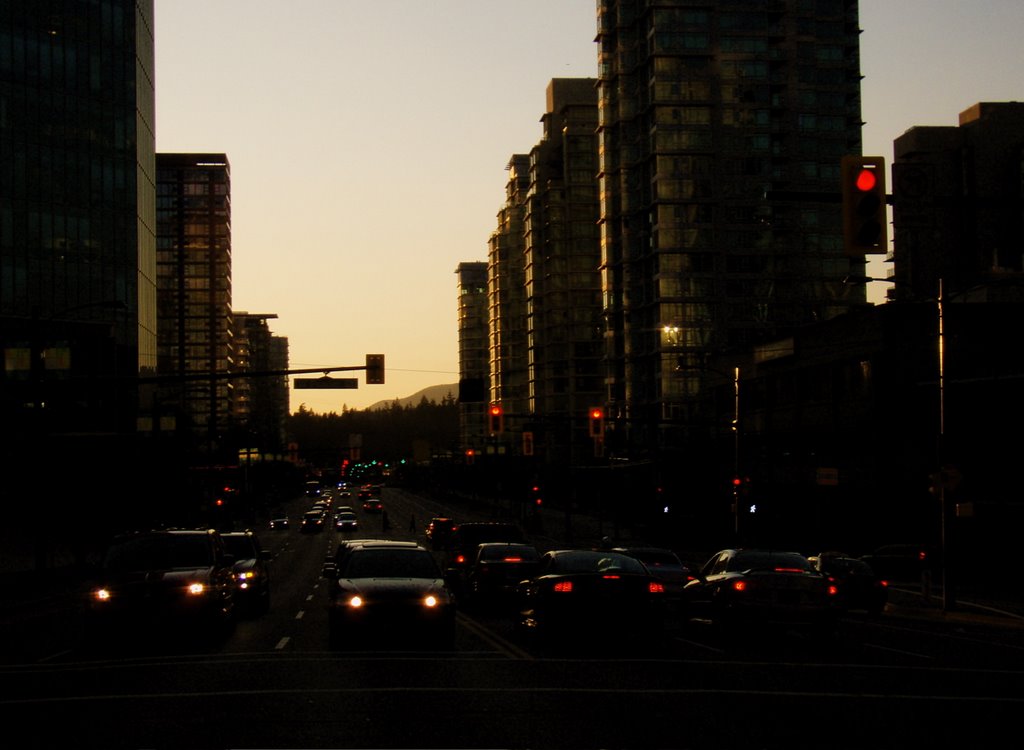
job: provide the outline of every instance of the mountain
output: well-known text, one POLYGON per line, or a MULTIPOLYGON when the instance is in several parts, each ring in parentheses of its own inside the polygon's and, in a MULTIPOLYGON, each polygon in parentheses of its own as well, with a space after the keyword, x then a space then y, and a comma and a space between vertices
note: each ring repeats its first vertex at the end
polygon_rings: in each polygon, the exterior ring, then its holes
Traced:
POLYGON ((429 402, 433 401, 439 403, 449 396, 457 399, 459 391, 458 383, 429 386, 408 397, 378 401, 365 409, 370 411, 390 408, 396 401, 401 407, 418 405, 424 398, 429 402))

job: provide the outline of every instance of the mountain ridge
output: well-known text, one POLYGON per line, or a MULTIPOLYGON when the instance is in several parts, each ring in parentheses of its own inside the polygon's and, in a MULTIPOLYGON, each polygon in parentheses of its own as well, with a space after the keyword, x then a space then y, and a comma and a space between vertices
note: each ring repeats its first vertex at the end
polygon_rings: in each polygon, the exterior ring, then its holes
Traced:
POLYGON ((448 396, 457 399, 459 390, 459 383, 429 386, 407 397, 379 401, 367 407, 365 411, 373 411, 390 408, 395 403, 402 407, 418 405, 424 398, 429 402, 433 401, 439 403, 448 396))

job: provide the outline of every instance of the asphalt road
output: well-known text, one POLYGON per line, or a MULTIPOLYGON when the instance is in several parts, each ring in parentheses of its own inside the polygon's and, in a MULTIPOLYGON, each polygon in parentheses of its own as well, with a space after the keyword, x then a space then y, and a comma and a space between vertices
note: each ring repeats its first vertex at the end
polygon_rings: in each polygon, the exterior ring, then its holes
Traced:
MULTIPOLYGON (((20 747, 151 748, 476 747, 557 748, 623 747, 770 748, 813 744, 825 748, 896 748, 976 744, 1017 731, 1016 716, 1024 700, 1024 641, 1014 621, 952 621, 888 612, 879 617, 845 617, 834 639, 783 630, 733 637, 702 623, 675 622, 663 640, 612 647, 597 622, 589 638, 547 650, 521 638, 504 611, 462 609, 455 651, 416 650, 401 642, 329 649, 321 565, 336 541, 335 531, 305 535, 293 530, 261 534, 272 553, 272 609, 263 616, 241 620, 224 643, 203 644, 186 637, 111 644, 90 643, 70 621, 54 630, 39 629, 31 646, 8 643, 0 673, 0 716, 10 741, 20 747)), ((422 498, 385 489, 391 538, 420 538, 427 517, 444 509, 422 498)), ((360 537, 381 534, 381 516, 361 514, 360 537)))

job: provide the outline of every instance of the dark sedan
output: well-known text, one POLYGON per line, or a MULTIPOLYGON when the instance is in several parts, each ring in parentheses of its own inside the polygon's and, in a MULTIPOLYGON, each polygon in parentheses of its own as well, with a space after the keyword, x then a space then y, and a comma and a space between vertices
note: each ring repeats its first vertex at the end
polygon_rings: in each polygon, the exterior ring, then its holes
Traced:
POLYGON ((596 640, 604 645, 621 644, 639 640, 652 644, 660 637, 664 611, 665 586, 650 574, 642 562, 625 554, 609 551, 575 550, 555 550, 543 554, 534 575, 519 586, 519 628, 528 635, 537 635, 549 642, 553 639, 582 642, 596 640))
POLYGON ((304 514, 300 528, 301 533, 317 533, 323 531, 325 517, 323 512, 315 510, 311 510, 304 514))
POLYGON ((514 596, 520 582, 533 576, 539 564, 540 554, 534 546, 528 544, 493 542, 479 545, 466 577, 466 596, 478 604, 498 605, 515 603, 514 596))
POLYGON ((812 626, 829 631, 834 623, 833 599, 835 590, 826 577, 814 569, 808 559, 799 553, 769 549, 727 549, 717 553, 703 566, 698 579, 688 584, 685 590, 691 613, 726 627, 750 626, 757 627, 778 624, 794 626, 812 626))
POLYGON ((873 570, 865 561, 842 554, 824 553, 816 557, 809 558, 817 570, 827 577, 836 588, 835 603, 842 610, 865 610, 870 614, 878 614, 883 611, 888 600, 888 582, 875 574, 873 570))
POLYGON ((333 646, 353 645, 369 641, 376 643, 427 642, 445 649, 454 646, 455 624, 455 604, 433 555, 426 549, 412 542, 369 540, 355 540, 340 547, 334 562, 325 566, 324 576, 330 580, 328 608, 330 637, 333 646))

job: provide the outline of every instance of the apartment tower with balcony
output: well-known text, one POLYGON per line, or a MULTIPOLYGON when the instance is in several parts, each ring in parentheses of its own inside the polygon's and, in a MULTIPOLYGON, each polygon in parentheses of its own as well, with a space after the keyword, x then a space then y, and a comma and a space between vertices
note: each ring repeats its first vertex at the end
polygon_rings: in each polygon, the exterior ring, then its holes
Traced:
POLYGON ((864 260, 845 256, 837 201, 841 156, 861 153, 861 118, 858 9, 857 0, 696 1, 598 0, 599 177, 603 291, 606 325, 608 447, 622 458, 659 460, 684 472, 687 461, 702 461, 697 446, 708 429, 703 404, 709 356, 775 339, 807 324, 830 318, 864 302, 863 290, 842 284, 849 274, 863 273, 864 260))

